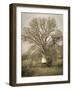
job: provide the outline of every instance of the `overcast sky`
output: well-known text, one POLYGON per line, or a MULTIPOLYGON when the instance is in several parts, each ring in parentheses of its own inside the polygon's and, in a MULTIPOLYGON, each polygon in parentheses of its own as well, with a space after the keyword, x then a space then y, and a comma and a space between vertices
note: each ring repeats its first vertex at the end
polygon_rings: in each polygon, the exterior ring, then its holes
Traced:
MULTIPOLYGON (((21 15, 21 33, 24 29, 24 27, 29 26, 29 24, 32 19, 32 18, 36 17, 34 18, 42 17, 40 18, 45 17, 46 18, 51 17, 55 18, 58 28, 59 29, 62 31, 63 31, 63 15, 61 14, 50 14, 46 13, 48 14, 38 13, 26 13, 22 12, 21 15)), ((21 48, 22 55, 23 54, 28 51, 28 50, 30 47, 29 43, 27 42, 23 42, 22 40, 21 45, 22 50, 21 48)))
POLYGON ((58 27, 62 32, 63 28, 63 15, 61 14, 45 14, 41 13, 43 14, 34 13, 36 14, 32 13, 23 13, 25 12, 21 13, 21 27, 23 31, 24 29, 23 30, 24 26, 29 26, 29 24, 32 19, 32 18, 36 17, 34 18, 38 17, 36 18, 41 17, 42 18, 43 17, 47 18, 50 17, 56 18, 55 19, 58 27))

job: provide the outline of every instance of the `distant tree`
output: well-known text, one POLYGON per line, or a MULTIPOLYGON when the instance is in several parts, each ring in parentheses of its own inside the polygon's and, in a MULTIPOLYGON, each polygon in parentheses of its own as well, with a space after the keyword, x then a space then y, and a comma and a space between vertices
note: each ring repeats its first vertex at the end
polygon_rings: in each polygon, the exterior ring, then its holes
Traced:
POLYGON ((41 54, 42 58, 41 62, 44 63, 46 63, 48 60, 48 50, 51 45, 52 47, 52 52, 51 50, 52 56, 53 58, 51 59, 56 59, 56 42, 60 40, 62 37, 62 33, 59 29, 58 31, 56 20, 52 17, 44 18, 45 17, 41 18, 40 17, 38 18, 33 18, 29 24, 29 26, 28 27, 24 27, 24 32, 22 34, 22 40, 30 42, 32 44, 31 48, 31 52, 29 53, 33 54, 37 52, 40 54, 41 54))

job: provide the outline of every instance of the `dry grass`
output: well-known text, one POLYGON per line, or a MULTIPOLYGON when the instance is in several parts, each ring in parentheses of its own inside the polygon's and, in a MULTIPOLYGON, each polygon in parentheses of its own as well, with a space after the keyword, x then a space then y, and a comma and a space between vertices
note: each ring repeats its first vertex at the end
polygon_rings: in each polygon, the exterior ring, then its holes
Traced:
POLYGON ((38 67, 34 66, 36 67, 23 67, 22 70, 22 77, 27 76, 47 76, 51 75, 49 76, 54 75, 62 75, 63 74, 63 70, 62 66, 56 66, 46 67, 48 66, 44 67, 40 67, 42 66, 38 67))

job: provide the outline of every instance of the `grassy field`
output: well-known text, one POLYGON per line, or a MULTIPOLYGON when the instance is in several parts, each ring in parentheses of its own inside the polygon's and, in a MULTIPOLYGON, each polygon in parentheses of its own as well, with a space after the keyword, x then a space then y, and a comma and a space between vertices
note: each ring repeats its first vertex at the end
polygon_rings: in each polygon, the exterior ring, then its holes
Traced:
POLYGON ((51 67, 45 66, 22 66, 22 77, 36 76, 45 76, 58 75, 62 75, 63 73, 63 68, 64 67, 60 66, 54 65, 56 66, 49 66, 51 67))

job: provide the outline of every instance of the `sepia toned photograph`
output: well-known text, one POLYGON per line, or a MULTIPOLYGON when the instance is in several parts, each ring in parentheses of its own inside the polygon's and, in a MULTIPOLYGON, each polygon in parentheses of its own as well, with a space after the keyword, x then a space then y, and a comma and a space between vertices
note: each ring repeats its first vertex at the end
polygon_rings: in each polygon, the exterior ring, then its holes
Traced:
POLYGON ((63 73, 63 15, 61 14, 52 14, 48 13, 46 14, 40 13, 42 14, 34 13, 21 13, 21 65, 22 63, 21 67, 22 71, 21 72, 22 77, 39 76, 45 76, 58 75, 62 75, 63 73))

